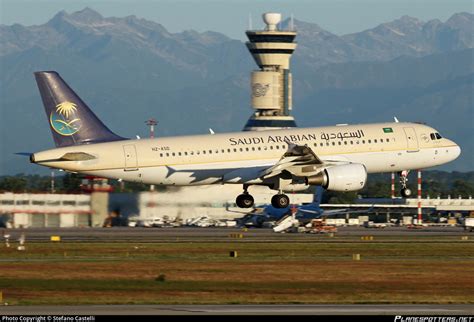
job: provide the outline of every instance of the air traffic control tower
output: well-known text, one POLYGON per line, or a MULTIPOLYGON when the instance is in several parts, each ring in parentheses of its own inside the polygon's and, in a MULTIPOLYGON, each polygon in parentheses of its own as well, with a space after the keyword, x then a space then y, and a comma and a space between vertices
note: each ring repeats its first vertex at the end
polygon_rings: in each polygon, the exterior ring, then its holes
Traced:
POLYGON ((290 72, 290 59, 297 45, 294 41, 297 34, 290 24, 290 30, 280 30, 278 26, 281 20, 281 14, 277 13, 266 13, 262 16, 266 26, 264 30, 247 30, 246 34, 249 40, 246 45, 260 69, 252 72, 251 77, 251 105, 255 112, 249 119, 243 130, 246 131, 258 131, 297 127, 295 121, 291 114, 292 106, 292 76, 290 72))

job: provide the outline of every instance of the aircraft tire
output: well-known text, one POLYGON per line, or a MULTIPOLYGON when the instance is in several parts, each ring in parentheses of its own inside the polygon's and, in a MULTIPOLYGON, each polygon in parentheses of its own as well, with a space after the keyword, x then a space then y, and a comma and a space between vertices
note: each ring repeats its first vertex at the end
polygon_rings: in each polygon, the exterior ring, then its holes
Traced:
POLYGON ((411 190, 407 188, 403 188, 402 190, 401 188, 401 196, 404 198, 408 198, 411 194, 411 190))
POLYGON ((254 203, 254 199, 251 195, 247 193, 248 194, 242 194, 238 196, 237 195, 236 202, 237 206, 241 208, 248 208, 252 207, 254 203))
POLYGON ((272 206, 276 208, 285 208, 289 206, 290 201, 288 196, 284 194, 276 194, 278 195, 274 195, 271 200, 272 206))

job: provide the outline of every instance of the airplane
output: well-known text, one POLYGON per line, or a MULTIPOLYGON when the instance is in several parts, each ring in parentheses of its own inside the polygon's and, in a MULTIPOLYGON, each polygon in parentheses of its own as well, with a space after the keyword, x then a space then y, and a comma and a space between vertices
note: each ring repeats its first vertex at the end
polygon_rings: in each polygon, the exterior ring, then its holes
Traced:
MULTIPOLYGON (((398 172, 402 180, 410 170, 439 166, 455 159, 462 153, 460 147, 453 141, 442 137, 437 130, 424 124, 403 122, 363 124, 259 131, 154 138, 137 140, 124 138, 112 132, 91 110, 55 71, 34 72, 56 148, 29 154, 31 162, 42 166, 95 176, 149 184, 182 186, 186 185, 243 184, 243 193, 237 196, 236 203, 240 208, 251 208, 255 202, 248 190, 252 185, 262 185, 277 191, 270 201, 275 208, 285 208, 291 203, 285 192, 302 191, 313 185, 334 191, 356 191, 362 189, 367 182, 367 173, 398 172)), ((402 181, 402 195, 406 197, 410 193, 406 186, 406 181, 402 181)))
POLYGON ((325 210, 320 207, 323 193, 323 186, 317 186, 313 195, 313 199, 311 203, 301 205, 289 206, 285 208, 276 208, 271 205, 267 205, 255 208, 249 212, 231 210, 227 207, 226 211, 244 214, 244 216, 238 220, 241 226, 261 227, 266 222, 276 222, 288 215, 292 215, 294 210, 295 219, 299 220, 302 223, 306 223, 313 219, 324 217, 346 214, 367 213, 372 211, 373 207, 363 210, 339 209, 325 210))

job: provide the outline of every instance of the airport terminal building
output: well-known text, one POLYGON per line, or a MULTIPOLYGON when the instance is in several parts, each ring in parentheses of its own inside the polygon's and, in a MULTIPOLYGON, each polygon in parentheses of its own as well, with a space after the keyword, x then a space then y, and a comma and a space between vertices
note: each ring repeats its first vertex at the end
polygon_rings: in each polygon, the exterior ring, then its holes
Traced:
MULTIPOLYGON (((53 227, 103 227, 104 223, 111 213, 117 213, 125 224, 131 218, 144 221, 167 217, 172 220, 178 219, 182 221, 199 217, 228 220, 242 217, 246 214, 235 206, 235 193, 240 191, 240 186, 232 185, 208 186, 173 188, 163 192, 119 193, 111 193, 100 191, 81 194, 50 194, 6 193, 0 194, 0 216, 3 226, 10 228, 53 227)), ((411 224, 417 212, 417 199, 385 199, 360 199, 356 204, 321 204, 322 209, 332 209, 345 208, 354 210, 369 209, 363 220, 374 220, 378 222, 387 222, 397 217, 402 224, 411 224)), ((431 214, 447 218, 467 216, 474 213, 474 199, 469 198, 421 198, 424 219, 431 214)), ((265 187, 252 187, 257 206, 269 205, 273 192, 265 187)), ((359 215, 352 215, 350 213, 327 220, 337 225, 362 224, 359 215)), ((313 194, 292 194, 292 199, 297 206, 312 202, 313 194)))

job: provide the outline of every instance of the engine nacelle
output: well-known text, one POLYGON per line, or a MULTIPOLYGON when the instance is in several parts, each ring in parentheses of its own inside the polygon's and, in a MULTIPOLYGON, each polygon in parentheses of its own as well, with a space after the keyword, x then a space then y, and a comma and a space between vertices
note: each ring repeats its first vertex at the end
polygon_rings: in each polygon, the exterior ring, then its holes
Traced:
POLYGON ((306 183, 310 185, 322 185, 325 189, 335 191, 356 191, 362 189, 365 185, 367 178, 367 172, 365 166, 361 164, 346 164, 348 165, 333 166, 325 169, 321 172, 314 176, 308 177, 306 179, 306 183))

